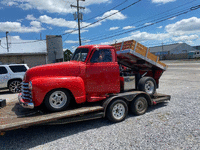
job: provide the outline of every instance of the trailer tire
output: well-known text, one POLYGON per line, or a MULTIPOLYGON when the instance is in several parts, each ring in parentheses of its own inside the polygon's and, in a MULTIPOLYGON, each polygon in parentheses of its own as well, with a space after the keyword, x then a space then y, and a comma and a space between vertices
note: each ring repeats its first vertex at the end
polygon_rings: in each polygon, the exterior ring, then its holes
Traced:
POLYGON ((140 79, 138 85, 138 90, 143 91, 152 96, 156 91, 156 84, 155 80, 151 77, 144 77, 140 79))
POLYGON ((131 112, 136 115, 141 115, 145 113, 148 107, 148 103, 146 98, 143 96, 137 96, 139 97, 135 97, 137 98, 131 102, 130 107, 131 112))
POLYGON ((71 97, 69 92, 63 89, 56 89, 51 91, 45 96, 44 103, 45 105, 48 110, 52 112, 56 112, 64 110, 68 107, 69 103, 70 103, 71 97))
POLYGON ((120 122, 124 120, 125 120, 126 117, 128 113, 128 108, 127 104, 124 100, 120 99, 117 99, 113 101, 108 105, 106 113, 106 116, 110 121, 115 122, 120 122))

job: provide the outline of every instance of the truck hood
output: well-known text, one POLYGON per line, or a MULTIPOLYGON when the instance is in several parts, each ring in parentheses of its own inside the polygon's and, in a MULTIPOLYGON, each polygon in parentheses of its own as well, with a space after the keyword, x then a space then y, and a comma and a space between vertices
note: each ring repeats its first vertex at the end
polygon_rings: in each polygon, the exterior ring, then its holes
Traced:
POLYGON ((28 70, 27 71, 24 77, 24 82, 28 82, 34 78, 37 77, 45 77, 43 76, 49 77, 56 76, 54 77, 65 76, 79 76, 80 74, 80 67, 81 63, 83 66, 83 62, 71 61, 70 62, 66 62, 51 64, 34 67, 28 70))

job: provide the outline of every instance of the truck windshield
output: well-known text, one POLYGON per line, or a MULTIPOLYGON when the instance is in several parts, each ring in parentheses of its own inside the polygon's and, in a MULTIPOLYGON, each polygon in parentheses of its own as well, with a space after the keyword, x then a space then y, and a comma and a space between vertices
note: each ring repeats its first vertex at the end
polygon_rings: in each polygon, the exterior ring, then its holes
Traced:
POLYGON ((89 50, 86 48, 79 48, 78 50, 77 48, 71 60, 81 61, 85 61, 86 58, 89 50))

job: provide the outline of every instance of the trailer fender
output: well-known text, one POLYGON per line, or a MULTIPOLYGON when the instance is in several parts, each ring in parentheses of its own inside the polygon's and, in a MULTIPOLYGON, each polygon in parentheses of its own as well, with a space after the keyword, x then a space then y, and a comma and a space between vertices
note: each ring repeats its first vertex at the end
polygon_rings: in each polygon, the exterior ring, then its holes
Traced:
POLYGON ((104 107, 104 118, 105 116, 105 115, 107 107, 111 101, 115 100, 116 99, 120 99, 124 100, 129 106, 129 103, 135 99, 135 98, 139 96, 143 96, 147 99, 148 103, 148 105, 153 105, 153 101, 149 95, 144 92, 140 91, 133 91, 135 92, 120 93, 115 95, 111 95, 111 97, 110 97, 106 100, 104 101, 102 106, 104 107))
POLYGON ((36 78, 32 80, 32 93, 35 104, 35 106, 39 106, 43 101, 47 93, 55 89, 66 89, 71 92, 75 99, 76 103, 82 103, 86 101, 85 87, 83 79, 79 77, 73 77, 69 76, 71 77, 56 77, 58 78, 52 77, 46 77, 36 78))

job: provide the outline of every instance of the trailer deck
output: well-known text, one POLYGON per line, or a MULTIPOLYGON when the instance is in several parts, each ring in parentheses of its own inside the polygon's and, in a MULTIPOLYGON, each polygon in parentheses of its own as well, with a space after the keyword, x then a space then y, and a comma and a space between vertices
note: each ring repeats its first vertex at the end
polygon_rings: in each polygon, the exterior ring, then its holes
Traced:
MULTIPOLYGON (((12 130, 20 128, 24 128, 30 126, 39 124, 43 124, 65 118, 69 118, 77 116, 80 116, 84 114, 90 114, 90 118, 92 112, 101 112, 103 111, 103 107, 101 106, 90 106, 78 108, 76 109, 68 110, 60 112, 52 113, 48 113, 35 109, 26 109, 21 106, 20 105, 17 100, 14 102, 8 103, 6 107, 0 109, 0 132, 9 131, 7 130, 12 130)), ((98 117, 97 114, 94 114, 93 118, 101 118, 103 115, 103 113, 100 113, 98 117)), ((74 118, 69 122, 74 122, 77 120, 74 118)), ((81 119, 83 120, 87 120, 87 118, 85 117, 81 119)))
MULTIPOLYGON (((22 107, 17 100, 13 102, 7 103, 6 107, 1 108, 0 111, 0 133, 4 133, 6 131, 13 130, 21 128, 26 128, 30 126, 37 125, 59 124, 76 122, 81 121, 94 119, 101 118, 105 117, 105 110, 102 103, 90 103, 85 105, 73 108, 71 110, 61 111, 63 112, 47 113, 47 112, 35 109, 27 109, 22 107)), ((154 105, 161 102, 169 101, 171 97, 170 95, 159 94, 155 94, 152 98, 153 102, 154 105)), ((119 95, 119 97, 123 97, 127 95, 134 95, 139 94, 137 93, 141 91, 129 91, 131 92, 127 92, 119 93, 113 96, 119 95)))

